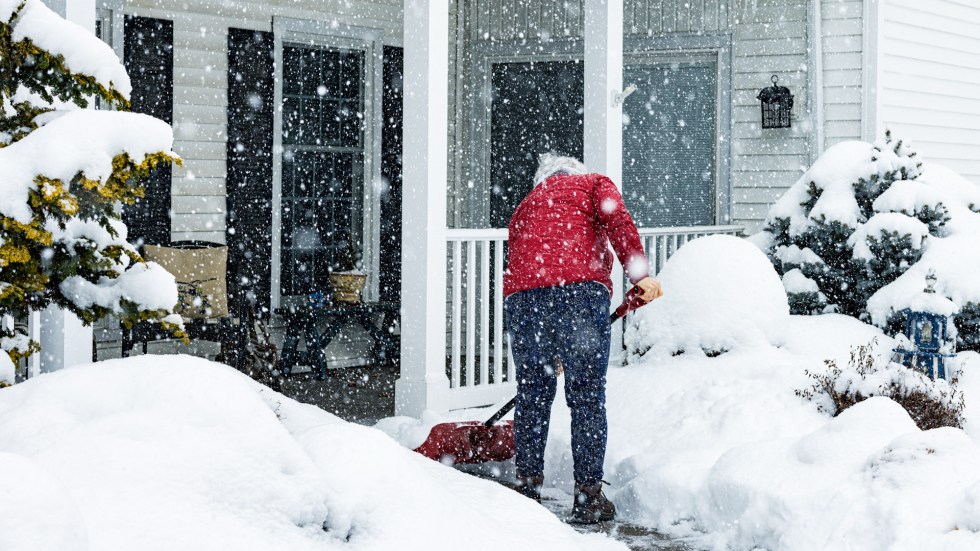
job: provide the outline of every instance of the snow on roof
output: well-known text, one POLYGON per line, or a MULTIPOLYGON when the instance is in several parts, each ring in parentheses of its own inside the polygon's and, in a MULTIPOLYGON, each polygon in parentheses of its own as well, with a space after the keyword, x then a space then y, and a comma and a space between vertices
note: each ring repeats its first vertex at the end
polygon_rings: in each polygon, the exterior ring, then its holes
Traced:
POLYGON ((0 0, 0 20, 7 22, 16 9, 23 3, 24 7, 13 26, 12 40, 17 41, 29 38, 39 47, 55 55, 62 55, 68 68, 75 72, 90 75, 100 84, 107 89, 113 87, 128 99, 131 92, 131 83, 123 65, 110 46, 100 40, 91 32, 77 24, 66 20, 58 15, 38 0, 0 0))

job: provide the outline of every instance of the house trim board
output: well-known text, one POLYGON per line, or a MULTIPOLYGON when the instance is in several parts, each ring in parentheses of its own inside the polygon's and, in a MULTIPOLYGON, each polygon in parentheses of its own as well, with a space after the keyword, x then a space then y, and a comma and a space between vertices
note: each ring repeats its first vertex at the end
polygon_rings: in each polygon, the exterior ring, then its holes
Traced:
POLYGON ((879 35, 881 27, 884 23, 884 10, 880 3, 886 0, 865 0, 863 4, 862 69, 862 79, 861 132, 862 140, 869 142, 875 141, 881 128, 879 117, 878 100, 878 86, 882 62, 879 35))
POLYGON ((825 133, 823 79, 822 15, 821 0, 808 0, 807 23, 807 38, 810 52, 807 58, 807 90, 809 113, 811 128, 808 137, 810 147, 809 162, 811 166, 823 152, 825 145, 824 137, 825 133))

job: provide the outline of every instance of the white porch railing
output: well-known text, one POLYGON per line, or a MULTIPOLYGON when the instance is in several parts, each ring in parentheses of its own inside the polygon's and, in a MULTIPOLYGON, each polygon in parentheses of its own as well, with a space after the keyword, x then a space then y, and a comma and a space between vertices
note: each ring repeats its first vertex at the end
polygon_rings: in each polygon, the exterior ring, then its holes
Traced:
POLYGON ((448 376, 450 384, 450 409, 491 404, 516 392, 514 367, 506 348, 503 317, 503 274, 507 236, 507 229, 450 229, 447 233, 448 272, 447 327, 448 376))
POLYGON ((661 271, 665 263, 677 250, 681 246, 691 240, 704 236, 716 234, 739 235, 743 230, 743 226, 727 225, 718 225, 716 226, 670 227, 662 228, 642 228, 638 229, 650 266, 650 271, 655 274, 661 271))
MULTIPOLYGON (((450 386, 450 409, 488 405, 510 396, 515 392, 515 368, 508 352, 503 320, 503 273, 506 255, 507 229, 449 229, 447 233, 448 274, 446 304, 447 328, 446 344, 447 356, 447 374, 450 386)), ((737 234, 742 231, 742 226, 700 226, 640 229, 640 233, 653 273, 659 272, 668 258, 682 245, 695 238, 711 234, 737 234)))

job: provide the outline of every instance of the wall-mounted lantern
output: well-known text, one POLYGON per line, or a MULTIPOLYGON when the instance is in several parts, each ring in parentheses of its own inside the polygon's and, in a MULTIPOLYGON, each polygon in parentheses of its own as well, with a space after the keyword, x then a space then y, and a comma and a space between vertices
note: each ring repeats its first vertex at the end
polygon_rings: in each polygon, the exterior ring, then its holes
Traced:
MULTIPOLYGON (((949 337, 948 327, 949 323, 947 316, 930 312, 905 309, 906 319, 904 338, 900 338, 898 348, 893 349, 897 356, 901 356, 901 363, 908 367, 919 370, 934 379, 938 378, 946 379, 945 359, 957 356, 949 351, 954 350, 954 344, 949 337)), ((934 296, 937 277, 931 268, 925 278, 927 284, 923 293, 934 296)))
POLYGON ((757 96, 761 103, 762 129, 777 128, 791 128, 791 119, 794 97, 786 87, 777 85, 778 75, 773 75, 771 79, 774 85, 762 89, 757 96))

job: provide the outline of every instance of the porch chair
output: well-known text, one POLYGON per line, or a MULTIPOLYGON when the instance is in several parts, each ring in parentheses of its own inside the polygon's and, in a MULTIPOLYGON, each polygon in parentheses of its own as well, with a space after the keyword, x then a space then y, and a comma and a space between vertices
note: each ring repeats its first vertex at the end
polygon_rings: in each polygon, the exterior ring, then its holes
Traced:
MULTIPOLYGON (((220 343, 221 351, 217 360, 232 366, 240 371, 244 371, 248 333, 248 321, 252 318, 244 288, 228 294, 224 281, 227 269, 227 248, 221 244, 199 241, 174 241, 163 247, 150 245, 144 246, 144 258, 157 262, 173 274, 177 280, 180 296, 176 310, 183 318, 185 329, 190 339, 220 343), (214 298, 216 307, 212 311, 206 308, 205 295, 214 298), (207 262, 201 262, 200 258, 208 253, 201 251, 216 251, 207 262)), ((150 342, 175 340, 172 336, 155 323, 144 322, 136 324, 129 330, 123 329, 122 342, 122 357, 129 357, 135 344, 140 342, 144 355, 150 342)))

